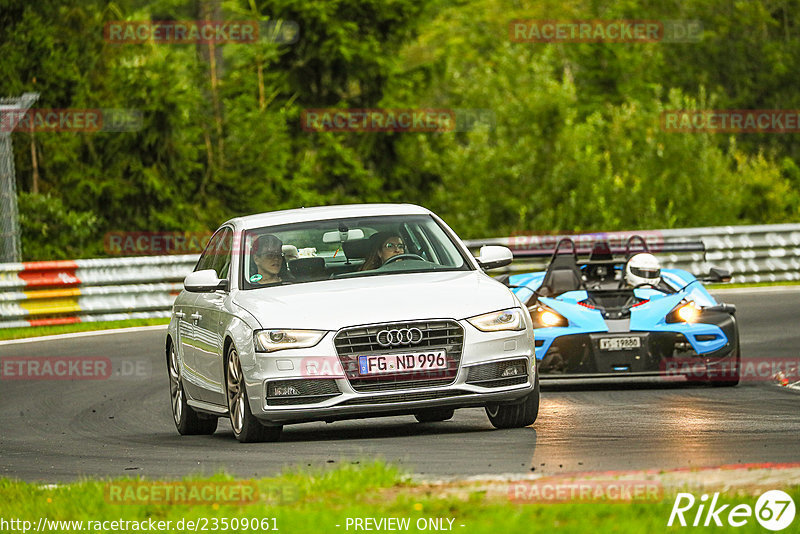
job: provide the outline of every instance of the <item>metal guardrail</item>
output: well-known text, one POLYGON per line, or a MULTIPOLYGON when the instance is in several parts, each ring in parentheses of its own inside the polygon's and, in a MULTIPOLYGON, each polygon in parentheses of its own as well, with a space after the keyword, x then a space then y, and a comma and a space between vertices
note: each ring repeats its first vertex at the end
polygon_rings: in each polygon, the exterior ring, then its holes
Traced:
POLYGON ((168 317, 171 306, 182 287, 182 281, 195 265, 198 255, 159 256, 0 264, 0 328, 19 327, 140 318, 168 317))
MULTIPOLYGON (((515 236, 500 238, 464 241, 475 253, 482 245, 504 245, 517 252, 537 250, 550 253, 560 237, 572 237, 578 245, 588 245, 596 239, 604 238, 613 243, 623 244, 630 235, 642 235, 665 267, 680 268, 697 275, 705 275, 712 266, 724 268, 732 272, 733 276, 732 282, 747 283, 768 281, 773 282, 800 280, 800 224, 710 227, 666 230, 630 231, 586 234, 564 235, 515 236), (683 240, 700 240, 704 243, 706 252, 658 253, 659 244, 667 242, 679 242, 683 240)), ((543 270, 547 265, 549 257, 517 259, 504 271, 509 274, 543 270)))
MULTIPOLYGON (((153 317, 168 317, 174 299, 182 288, 182 281, 195 265, 198 256, 194 254, 0 264, 0 328, 153 317)), ((601 236, 621 246, 630 235, 643 235, 665 266, 681 268, 698 275, 706 274, 711 265, 732 271, 734 282, 784 281, 800 280, 800 224, 754 226, 693 228, 689 229, 581 234, 572 236, 578 244, 586 246, 601 236), (659 243, 698 239, 705 244, 706 252, 657 253, 659 243)), ((516 251, 551 251, 560 236, 540 235, 509 237, 466 241, 467 246, 476 253, 479 246, 495 244, 507 246, 516 251)), ((510 274, 545 269, 549 257, 519 258, 504 270, 510 274)), ((491 273, 501 274, 503 269, 491 273)))

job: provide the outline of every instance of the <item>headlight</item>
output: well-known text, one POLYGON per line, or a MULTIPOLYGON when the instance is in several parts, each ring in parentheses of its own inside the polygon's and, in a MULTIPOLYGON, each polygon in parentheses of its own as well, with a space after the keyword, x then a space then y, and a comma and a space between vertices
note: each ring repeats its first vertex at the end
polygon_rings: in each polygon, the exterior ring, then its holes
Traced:
POLYGON ((257 352, 271 352, 285 349, 304 348, 312 347, 319 343, 326 333, 325 331, 309 330, 262 330, 255 332, 254 339, 257 352))
POLYGON ((699 319, 700 314, 700 310, 695 303, 690 301, 691 302, 682 302, 677 306, 667 315, 666 320, 667 323, 679 323, 677 322, 694 323, 699 319))
POLYGON ((565 327, 569 324, 567 319, 547 306, 539 305, 530 309, 531 317, 535 328, 560 327, 565 327))
POLYGON ((485 332, 504 331, 515 330, 517 331, 526 329, 521 309, 513 308, 480 315, 467 319, 468 322, 478 329, 485 332))

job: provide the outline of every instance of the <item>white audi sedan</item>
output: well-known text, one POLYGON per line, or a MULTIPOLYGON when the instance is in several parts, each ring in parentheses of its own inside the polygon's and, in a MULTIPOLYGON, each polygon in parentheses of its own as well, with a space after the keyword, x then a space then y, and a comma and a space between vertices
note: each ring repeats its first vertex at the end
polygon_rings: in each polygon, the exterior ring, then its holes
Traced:
POLYGON ((449 420, 457 408, 484 407, 492 425, 500 429, 533 425, 539 411, 539 381, 535 367, 533 329, 529 313, 509 289, 483 272, 512 262, 511 252, 505 247, 485 246, 476 259, 444 221, 425 208, 407 204, 366 204, 294 209, 236 218, 225 223, 216 231, 176 300, 165 344, 174 421, 180 434, 211 434, 216 430, 218 417, 229 417, 235 437, 241 442, 276 441, 284 424, 410 414, 423 423, 449 420))

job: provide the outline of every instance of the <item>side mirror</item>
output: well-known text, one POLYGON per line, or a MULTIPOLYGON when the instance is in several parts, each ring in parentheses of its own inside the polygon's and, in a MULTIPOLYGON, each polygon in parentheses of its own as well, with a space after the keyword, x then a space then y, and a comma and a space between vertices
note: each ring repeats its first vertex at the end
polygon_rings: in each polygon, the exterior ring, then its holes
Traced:
POLYGON ((184 280, 184 287, 187 291, 200 293, 205 292, 212 292, 218 290, 228 290, 228 285, 227 280, 219 279, 216 272, 212 269, 207 269, 190 273, 184 280))
POLYGON ((481 267, 486 270, 502 267, 510 264, 513 259, 513 255, 510 249, 504 246, 486 245, 480 249, 478 258, 476 258, 481 267))
POLYGON ((714 267, 710 268, 708 278, 707 276, 706 281, 716 283, 730 282, 731 278, 731 274, 729 270, 714 267))

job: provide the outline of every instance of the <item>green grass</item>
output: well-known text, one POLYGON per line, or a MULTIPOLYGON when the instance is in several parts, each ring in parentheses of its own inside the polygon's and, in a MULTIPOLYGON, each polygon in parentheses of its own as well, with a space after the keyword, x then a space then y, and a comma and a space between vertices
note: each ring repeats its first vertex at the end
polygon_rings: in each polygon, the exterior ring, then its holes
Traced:
POLYGON ((0 340, 7 340, 77 332, 111 329, 142 326, 159 325, 165 325, 169 323, 169 318, 154 318, 150 319, 133 319, 114 321, 105 321, 45 326, 10 328, 0 329, 0 340))
POLYGON ((711 290, 715 289, 738 288, 760 287, 779 286, 789 286, 800 285, 800 281, 779 281, 773 282, 769 281, 763 282, 741 283, 732 283, 710 284, 705 284, 707 288, 711 290))
MULTIPOLYGON (((456 497, 453 492, 443 493, 438 486, 413 484, 395 468, 376 462, 357 465, 349 463, 337 469, 326 471, 295 470, 277 477, 253 481, 265 497, 261 502, 243 505, 205 503, 201 505, 167 505, 114 504, 105 499, 108 481, 96 480, 78 482, 47 489, 35 484, 0 478, 1 519, 21 519, 33 522, 34 528, 40 517, 56 520, 156 520, 171 521, 173 531, 178 520, 208 521, 208 530, 222 518, 276 518, 278 531, 293 534, 339 532, 355 532, 353 527, 346 529, 347 518, 410 518, 409 532, 417 532, 416 521, 421 518, 454 519, 452 530, 457 533, 472 534, 524 533, 557 531, 585 534, 589 532, 641 533, 686 530, 666 527, 675 497, 671 493, 658 502, 616 503, 611 502, 517 503, 509 502, 502 491, 491 499, 482 491, 468 491, 456 497)), ((766 532, 751 516, 743 528, 713 527, 714 532, 766 532)), ((720 503, 755 505, 756 497, 740 497, 723 493, 720 503)), ((780 488, 790 493, 795 502, 800 502, 800 487, 780 488)), ((223 475, 196 480, 220 482, 237 480, 223 475)), ((785 532, 797 532, 798 517, 785 532)), ((691 523, 696 507, 686 515, 691 523)))

